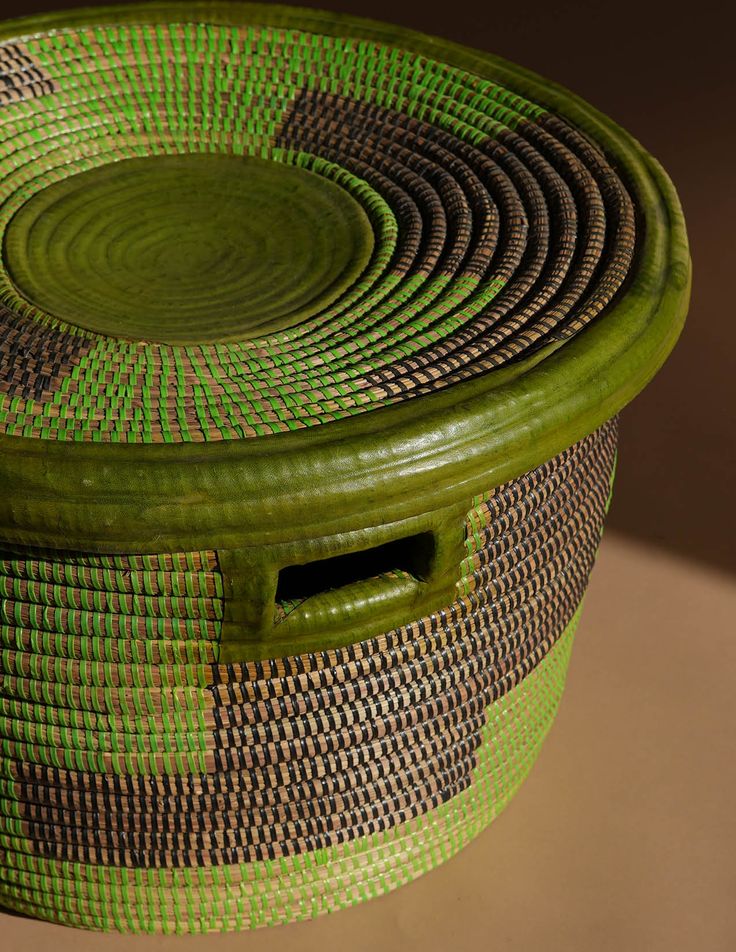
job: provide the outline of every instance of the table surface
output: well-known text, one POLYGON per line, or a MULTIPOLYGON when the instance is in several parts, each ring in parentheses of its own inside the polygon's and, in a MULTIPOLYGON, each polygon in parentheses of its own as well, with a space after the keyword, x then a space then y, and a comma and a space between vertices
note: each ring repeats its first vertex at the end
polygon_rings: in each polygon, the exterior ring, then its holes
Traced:
POLYGON ((736 589, 733 579, 608 532, 605 537, 590 588, 559 716, 533 772, 507 811, 471 845, 446 865, 387 897, 317 920, 252 933, 194 937, 131 937, 85 933, 0 913, 1 950, 100 952, 198 952, 260 952, 327 952, 344 947, 352 952, 465 949, 612 952, 725 952, 736 948, 736 822, 732 808, 736 766, 733 755, 736 589))

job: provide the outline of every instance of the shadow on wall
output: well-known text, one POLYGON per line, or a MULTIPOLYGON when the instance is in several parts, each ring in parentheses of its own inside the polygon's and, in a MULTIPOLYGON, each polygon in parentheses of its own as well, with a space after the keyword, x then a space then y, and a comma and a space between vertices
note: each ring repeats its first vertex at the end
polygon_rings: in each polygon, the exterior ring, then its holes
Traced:
MULTIPOLYGON (((731 491, 736 466, 736 443, 733 438, 735 399, 733 355, 736 350, 736 325, 729 282, 736 255, 736 193, 732 186, 731 157, 736 146, 736 129, 727 123, 736 90, 729 69, 731 32, 723 25, 724 10, 706 2, 699 5, 697 17, 664 16, 660 5, 622 0, 614 7, 600 0, 533 0, 496 10, 482 0, 468 0, 451 8, 425 4, 423 0, 327 0, 323 3, 304 1, 305 6, 322 7, 392 21, 500 54, 567 85, 627 128, 664 164, 679 189, 688 222, 695 269, 695 285, 688 327, 673 356, 652 384, 622 416, 620 464, 609 526, 736 573, 736 510, 731 491)), ((79 5, 51 0, 5 0, 4 16, 79 5)))

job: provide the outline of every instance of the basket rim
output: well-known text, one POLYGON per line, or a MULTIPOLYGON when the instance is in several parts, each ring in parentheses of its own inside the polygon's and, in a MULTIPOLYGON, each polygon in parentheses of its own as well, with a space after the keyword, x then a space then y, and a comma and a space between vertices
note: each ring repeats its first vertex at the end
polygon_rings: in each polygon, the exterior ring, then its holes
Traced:
POLYGON ((633 195, 641 221, 638 249, 627 284, 600 316, 573 338, 547 345, 536 353, 475 380, 457 383, 443 391, 308 429, 237 441, 167 444, 70 443, 0 435, 0 535, 8 542, 101 552, 158 552, 259 545, 334 535, 370 526, 398 522, 470 497, 529 471, 582 438, 622 409, 652 378, 673 348, 683 325, 690 295, 691 265, 683 213, 672 182, 657 161, 628 133, 572 92, 498 56, 409 29, 346 14, 277 5, 197 0, 192 3, 161 2, 88 7, 0 22, 0 41, 87 24, 205 20, 224 25, 263 24, 373 40, 436 58, 505 85, 577 126, 602 147, 633 195))

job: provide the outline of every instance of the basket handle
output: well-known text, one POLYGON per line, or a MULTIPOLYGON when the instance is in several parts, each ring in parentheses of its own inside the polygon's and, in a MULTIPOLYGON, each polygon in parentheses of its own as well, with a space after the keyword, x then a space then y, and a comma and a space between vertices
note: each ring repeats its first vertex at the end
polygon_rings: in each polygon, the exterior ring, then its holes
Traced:
POLYGON ((389 525, 303 542, 262 547, 221 550, 218 554, 224 585, 225 604, 220 647, 220 662, 234 662, 322 650, 357 642, 426 615, 454 601, 461 562, 465 554, 465 507, 443 510, 389 525))

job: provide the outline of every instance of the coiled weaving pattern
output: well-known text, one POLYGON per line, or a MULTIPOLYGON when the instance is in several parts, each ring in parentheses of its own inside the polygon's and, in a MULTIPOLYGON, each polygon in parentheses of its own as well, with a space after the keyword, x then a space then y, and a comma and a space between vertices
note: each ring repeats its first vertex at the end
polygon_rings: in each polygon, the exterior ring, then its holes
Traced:
POLYGON ((385 24, 271 4, 156 1, 38 16, 0 25, 0 906, 75 927, 136 932, 210 932, 302 920, 387 892, 451 857, 498 816, 528 773, 555 716, 612 489, 619 410, 650 380, 677 339, 689 293, 689 259, 681 210, 667 175, 626 132, 571 93, 497 57, 385 24))
POLYGON ((0 46, 3 103, 0 109, 0 432, 46 439, 148 443, 239 439, 306 427, 404 401, 483 374, 579 333, 611 302, 629 271, 635 244, 634 207, 624 184, 598 147, 564 120, 499 84, 395 46, 298 30, 182 22, 61 29, 0 46), (267 228, 252 217, 253 196, 240 194, 234 171, 224 198, 213 181, 224 175, 226 157, 241 157, 268 195, 262 163, 295 169, 273 192, 267 228), (194 194, 215 225, 209 238, 188 236, 192 219, 180 211, 182 194, 194 194), (176 170, 182 193, 172 196, 161 180, 176 170), (140 227, 147 215, 158 221, 154 234, 140 227), (285 193, 293 199, 290 219, 280 203, 285 193), (184 184, 183 174, 197 176, 198 190, 184 184))
POLYGON ((430 616, 347 648, 267 661, 222 666, 217 660, 222 598, 215 552, 162 556, 95 557, 4 551, 0 564, 2 631, 2 769, 0 783, 0 898, 13 908, 76 925, 149 931, 243 927, 309 916, 382 892, 422 872, 460 848, 502 809, 532 764, 557 708, 584 590, 598 545, 613 476, 616 430, 615 420, 543 466, 474 500, 466 524, 466 558, 458 568, 457 601, 430 616))

